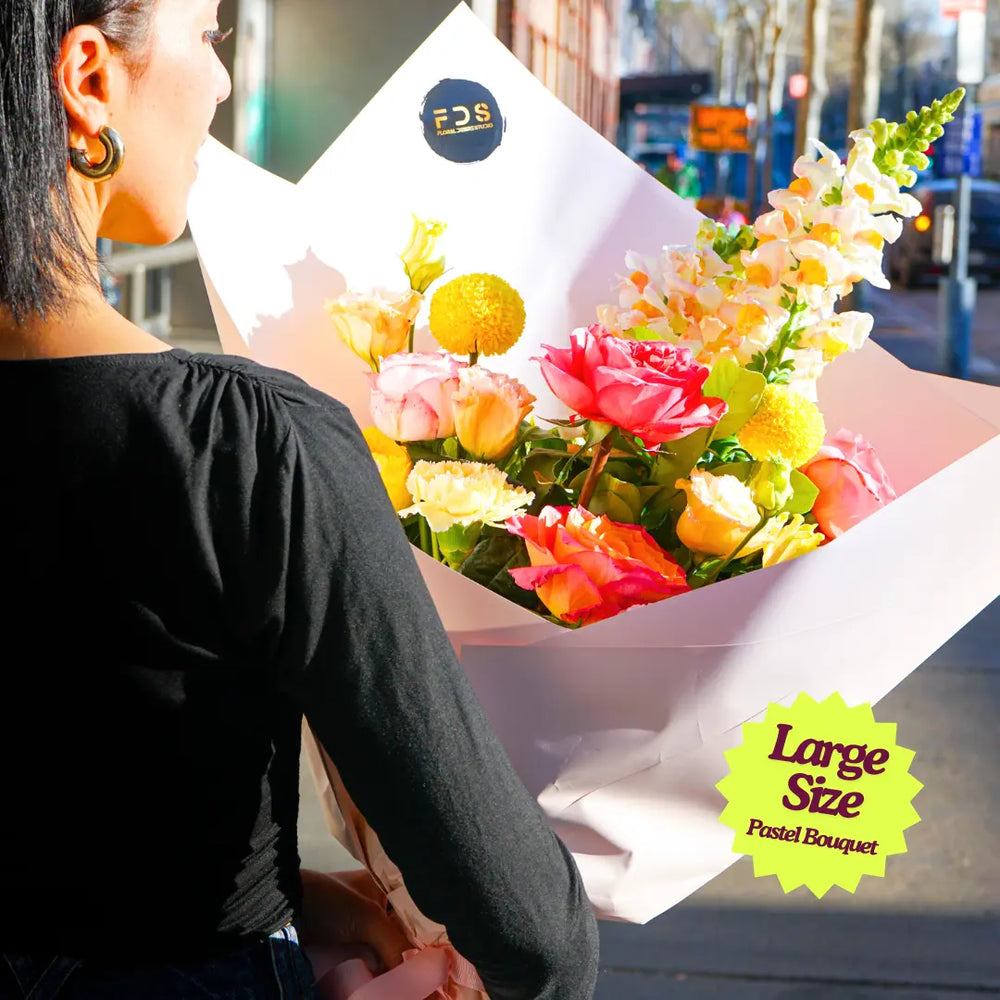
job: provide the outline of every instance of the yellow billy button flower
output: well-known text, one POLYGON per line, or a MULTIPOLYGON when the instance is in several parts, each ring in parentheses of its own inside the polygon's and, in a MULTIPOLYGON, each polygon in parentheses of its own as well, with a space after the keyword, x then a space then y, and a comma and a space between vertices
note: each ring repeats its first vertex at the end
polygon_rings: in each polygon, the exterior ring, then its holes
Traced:
POLYGON ((406 485, 407 479, 413 467, 406 449, 372 425, 364 431, 363 435, 375 461, 380 475, 395 510, 399 511, 411 505, 413 499, 406 485))
POLYGON ((823 416, 817 405, 786 386, 769 384, 765 388, 756 412, 738 432, 739 444, 758 460, 785 460, 794 468, 798 468, 814 456, 822 445, 826 432, 823 416))
POLYGON ((418 513, 426 519, 432 531, 441 533, 456 525, 466 526, 476 524, 500 525, 529 505, 534 495, 519 486, 513 486, 498 467, 485 463, 453 461, 431 462, 424 460, 416 462, 407 480, 407 486, 414 499, 413 506, 399 512, 403 516, 418 513))
POLYGON ((476 365, 459 371, 458 386, 453 399, 456 432, 461 446, 473 457, 492 461, 506 456, 514 446, 521 422, 531 410, 535 397, 518 381, 505 375, 490 372, 476 365))
POLYGON ((441 346, 453 355, 502 355, 515 344, 523 332, 525 321, 524 303, 518 292, 504 280, 492 274, 476 273, 458 277, 439 288, 432 298, 429 317, 431 332, 441 346))
POLYGON ((401 256, 405 271, 414 290, 423 294, 435 280, 441 277, 445 269, 445 260, 443 255, 435 256, 438 241, 446 229, 446 224, 433 220, 422 220, 413 215, 414 225, 409 244, 401 256))

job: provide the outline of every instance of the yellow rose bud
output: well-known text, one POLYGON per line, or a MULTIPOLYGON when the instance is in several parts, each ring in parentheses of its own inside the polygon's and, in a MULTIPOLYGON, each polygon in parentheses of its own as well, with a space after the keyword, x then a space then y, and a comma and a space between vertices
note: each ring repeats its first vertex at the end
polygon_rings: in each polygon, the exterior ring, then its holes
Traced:
MULTIPOLYGON (((677 480, 676 487, 684 490, 687 496, 687 505, 678 522, 676 530, 679 540, 692 551, 719 556, 728 556, 758 524, 761 516, 754 502, 749 487, 734 476, 728 475, 717 476, 702 470, 692 471, 690 480, 677 480)), ((740 555, 747 555, 761 549, 763 541, 759 532, 740 551, 740 555)))
POLYGON ((407 344, 411 326, 415 321, 420 309, 423 297, 412 289, 400 294, 376 290, 368 295, 346 293, 326 303, 326 308, 342 341, 374 370, 378 371, 378 359, 401 351, 407 344))
POLYGON ((413 215, 414 225, 409 244, 401 256, 405 271, 414 290, 422 294, 445 272, 445 260, 443 255, 435 257, 438 241, 446 228, 444 223, 432 220, 422 220, 413 215))
POLYGON ((406 485, 407 479, 413 467, 406 449, 386 435, 376 427, 372 426, 363 431, 363 435, 377 466, 381 478, 395 510, 399 511, 410 506, 412 502, 412 496, 406 485))
POLYGON ((490 274, 477 273, 460 276, 439 288, 432 298, 429 317, 431 333, 445 350, 458 355, 501 355, 516 343, 524 329, 525 321, 524 303, 517 291, 501 278, 490 274))
POLYGON ((458 388, 453 397, 456 432, 461 446, 476 459, 493 460, 506 456, 515 444, 521 422, 531 410, 535 398, 519 381, 504 375, 490 372, 477 366, 460 370, 458 388))
POLYGON ((823 416, 817 405, 786 386, 769 384, 765 388, 756 412, 738 432, 739 444, 758 460, 785 460, 795 469, 810 460, 822 446, 826 431, 823 416))

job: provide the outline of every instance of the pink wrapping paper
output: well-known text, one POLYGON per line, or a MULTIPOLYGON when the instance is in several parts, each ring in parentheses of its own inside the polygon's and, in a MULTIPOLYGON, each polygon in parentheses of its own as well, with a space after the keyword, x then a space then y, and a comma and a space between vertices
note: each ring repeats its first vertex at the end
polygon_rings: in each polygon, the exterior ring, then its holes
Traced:
POLYGON ((403 966, 372 979, 357 963, 357 959, 342 961, 319 952, 311 956, 321 990, 325 982, 328 1000, 421 1000, 430 995, 446 1000, 489 1000, 473 966, 451 946, 444 927, 426 918, 410 897, 399 870, 386 855, 377 836, 353 803, 333 762, 304 725, 303 742, 327 821, 334 835, 372 875, 375 899, 383 906, 387 901, 404 934, 413 944, 413 950, 405 953, 403 966))

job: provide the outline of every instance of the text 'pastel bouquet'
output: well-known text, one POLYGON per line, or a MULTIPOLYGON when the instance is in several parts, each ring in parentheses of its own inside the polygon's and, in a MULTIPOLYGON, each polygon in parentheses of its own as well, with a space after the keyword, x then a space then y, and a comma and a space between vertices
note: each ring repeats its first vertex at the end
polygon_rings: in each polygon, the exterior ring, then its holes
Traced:
POLYGON ((411 242, 401 258, 411 287, 402 292, 346 293, 326 306, 343 341, 370 366, 372 427, 364 432, 387 489, 414 545, 499 594, 564 625, 579 625, 806 554, 831 540, 896 496, 870 444, 852 429, 829 433, 816 401, 816 384, 825 366, 843 352, 859 350, 873 328, 870 314, 836 309, 860 280, 888 288, 882 269, 883 247, 900 236, 903 217, 919 214, 919 202, 900 190, 914 183, 927 149, 953 115, 965 92, 959 90, 897 124, 880 120, 854 134, 846 163, 817 141, 818 159, 799 158, 790 187, 769 193, 770 211, 738 229, 703 222, 694 246, 667 246, 656 259, 629 253, 618 304, 601 307, 595 325, 572 332, 568 348, 546 347, 537 361, 548 387, 572 415, 567 421, 532 413, 534 398, 518 380, 479 364, 480 358, 505 354, 517 341, 525 325, 525 306, 516 290, 495 274, 464 274, 439 285, 430 300, 429 327, 442 352, 413 353, 413 331, 427 291, 445 276, 445 261, 438 248, 445 226, 415 219, 411 242))

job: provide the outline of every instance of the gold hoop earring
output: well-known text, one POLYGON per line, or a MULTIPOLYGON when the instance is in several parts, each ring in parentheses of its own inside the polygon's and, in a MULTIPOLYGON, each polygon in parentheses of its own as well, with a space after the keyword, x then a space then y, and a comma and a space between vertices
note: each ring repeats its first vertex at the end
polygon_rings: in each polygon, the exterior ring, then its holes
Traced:
POLYGON ((108 180, 121 168, 125 153, 123 140, 116 130, 108 126, 102 126, 97 137, 105 148, 105 157, 101 162, 93 163, 89 160, 85 151, 73 147, 69 149, 70 162, 74 170, 90 180, 97 182, 108 180))

